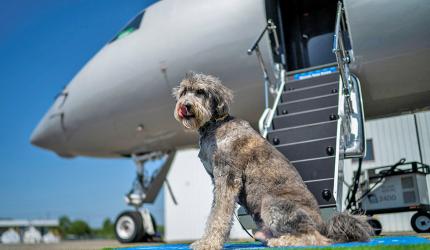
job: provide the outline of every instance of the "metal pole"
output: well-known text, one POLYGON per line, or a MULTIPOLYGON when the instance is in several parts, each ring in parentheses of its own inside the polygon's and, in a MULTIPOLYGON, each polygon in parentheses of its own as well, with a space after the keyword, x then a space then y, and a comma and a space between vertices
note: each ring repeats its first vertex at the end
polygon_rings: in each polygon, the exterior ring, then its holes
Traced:
POLYGON ((420 137, 419 130, 417 122, 416 114, 415 113, 413 114, 414 118, 414 122, 415 126, 416 134, 417 141, 419 154, 421 164, 422 163, 423 163, 422 149, 421 148, 420 137))
POLYGON ((265 87, 265 108, 268 108, 269 104, 269 93, 268 95, 269 88, 272 84, 270 81, 264 62, 263 58, 259 49, 259 48, 258 44, 255 49, 255 52, 257 56, 260 66, 263 72, 263 75, 265 87))

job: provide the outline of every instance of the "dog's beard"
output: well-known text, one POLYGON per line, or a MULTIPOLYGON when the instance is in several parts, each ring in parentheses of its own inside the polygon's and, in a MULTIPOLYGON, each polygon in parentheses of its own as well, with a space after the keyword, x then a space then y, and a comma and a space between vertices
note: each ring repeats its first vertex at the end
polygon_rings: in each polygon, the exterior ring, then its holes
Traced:
POLYGON ((189 129, 194 130, 198 128, 198 126, 197 122, 195 118, 191 118, 187 119, 186 118, 182 119, 182 124, 185 128, 189 129))
POLYGON ((209 110, 205 109, 203 105, 199 102, 195 102, 193 105, 191 112, 193 115, 193 117, 183 117, 181 118, 178 114, 178 110, 179 102, 177 105, 175 113, 175 118, 180 122, 181 122, 184 127, 191 130, 196 130, 202 126, 208 121, 209 121, 211 117, 211 113, 209 110))

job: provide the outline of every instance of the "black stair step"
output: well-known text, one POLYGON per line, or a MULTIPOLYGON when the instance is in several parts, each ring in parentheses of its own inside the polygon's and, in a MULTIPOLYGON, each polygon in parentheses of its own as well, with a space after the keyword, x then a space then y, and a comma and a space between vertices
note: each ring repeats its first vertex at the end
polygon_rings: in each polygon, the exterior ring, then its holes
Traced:
POLYGON ((329 156, 334 156, 336 149, 336 137, 331 137, 305 142, 297 143, 282 145, 274 146, 291 161, 303 160, 308 159, 324 157, 329 156))
POLYGON ((286 102, 298 100, 312 97, 325 95, 335 93, 339 92, 338 91, 338 87, 339 83, 337 82, 332 82, 334 83, 329 83, 310 87, 291 90, 287 90, 282 94, 281 99, 282 102, 286 102))
POLYGON ((267 138, 272 144, 276 145, 287 144, 297 142, 313 140, 321 138, 324 138, 336 136, 337 132, 337 121, 332 121, 319 123, 302 126, 282 129, 272 131, 268 133, 267 138))
POLYGON ((311 159, 300 161, 292 162, 293 165, 298 171, 304 181, 316 180, 323 179, 334 178, 335 172, 335 156, 328 157, 311 159))
POLYGON ((288 102, 279 104, 277 108, 277 115, 289 114, 309 110, 325 107, 334 106, 338 105, 338 95, 339 94, 336 93, 332 94, 321 96, 306 99, 302 99, 297 101, 288 102))
POLYGON ((334 198, 335 198, 333 193, 334 183, 334 179, 329 179, 327 180, 313 181, 309 182, 305 182, 305 183, 310 191, 315 197, 319 205, 323 207, 328 207, 336 205, 336 202, 334 198))
POLYGON ((296 113, 278 116, 275 116, 273 120, 273 129, 287 128, 289 127, 298 126, 315 123, 327 121, 334 120, 338 119, 338 106, 333 106, 331 107, 321 108, 302 112, 300 113, 296 113))
POLYGON ((288 81, 285 86, 285 90, 297 89, 307 87, 318 85, 331 82, 338 82, 339 80, 339 74, 336 72, 337 73, 333 73, 321 76, 314 77, 301 80, 288 81))

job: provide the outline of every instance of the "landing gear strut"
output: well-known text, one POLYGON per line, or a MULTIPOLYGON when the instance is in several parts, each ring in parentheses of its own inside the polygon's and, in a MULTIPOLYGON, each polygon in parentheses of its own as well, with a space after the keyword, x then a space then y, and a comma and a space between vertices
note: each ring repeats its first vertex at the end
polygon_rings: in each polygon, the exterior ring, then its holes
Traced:
POLYGON ((124 211, 118 216, 115 222, 115 235, 118 241, 122 243, 126 243, 150 241, 154 240, 157 236, 157 227, 154 218, 146 208, 142 208, 144 203, 153 203, 155 200, 164 182, 176 152, 153 152, 139 155, 133 155, 133 159, 136 165, 136 178, 133 183, 131 190, 124 197, 127 204, 134 207, 135 211, 124 211), (163 165, 159 169, 155 170, 151 173, 145 169, 145 165, 148 161, 162 158, 165 157, 163 165))

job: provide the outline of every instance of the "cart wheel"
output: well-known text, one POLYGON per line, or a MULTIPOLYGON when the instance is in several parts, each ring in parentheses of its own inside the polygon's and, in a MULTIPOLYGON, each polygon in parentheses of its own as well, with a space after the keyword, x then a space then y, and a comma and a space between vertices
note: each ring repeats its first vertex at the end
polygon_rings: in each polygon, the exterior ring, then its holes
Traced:
POLYGON ((379 235, 381 234, 382 230, 382 226, 379 220, 372 218, 370 218, 366 221, 369 223, 373 230, 374 235, 378 236, 379 235))
POLYGON ((430 214, 426 212, 422 211, 419 211, 412 216, 411 221, 411 225, 415 232, 419 233, 423 233, 430 232, 430 214))

